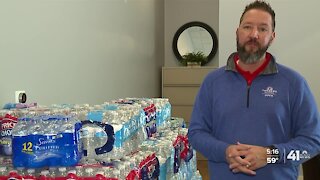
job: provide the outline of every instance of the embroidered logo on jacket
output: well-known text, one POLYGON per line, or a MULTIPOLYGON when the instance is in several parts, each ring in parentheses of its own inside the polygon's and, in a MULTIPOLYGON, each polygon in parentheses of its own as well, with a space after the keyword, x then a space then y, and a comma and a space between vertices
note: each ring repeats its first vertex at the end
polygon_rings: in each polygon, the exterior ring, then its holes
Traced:
POLYGON ((277 90, 274 90, 273 87, 269 87, 271 86, 267 87, 266 89, 262 89, 262 94, 266 97, 273 97, 277 94, 277 90))

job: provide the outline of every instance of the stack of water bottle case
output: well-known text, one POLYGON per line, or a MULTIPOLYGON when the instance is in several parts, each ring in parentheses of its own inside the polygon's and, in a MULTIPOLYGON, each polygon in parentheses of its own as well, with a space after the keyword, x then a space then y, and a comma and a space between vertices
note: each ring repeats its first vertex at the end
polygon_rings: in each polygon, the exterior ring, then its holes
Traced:
POLYGON ((187 130, 183 118, 171 118, 171 106, 167 98, 126 98, 109 101, 101 105, 94 106, 62 104, 43 107, 38 106, 26 108, 5 110, 0 111, 1 136, 0 143, 0 179, 26 179, 61 180, 65 179, 86 180, 94 179, 107 180, 132 180, 141 179, 146 180, 157 179, 164 180, 169 179, 198 180, 202 179, 196 166, 196 153, 188 143, 187 130))

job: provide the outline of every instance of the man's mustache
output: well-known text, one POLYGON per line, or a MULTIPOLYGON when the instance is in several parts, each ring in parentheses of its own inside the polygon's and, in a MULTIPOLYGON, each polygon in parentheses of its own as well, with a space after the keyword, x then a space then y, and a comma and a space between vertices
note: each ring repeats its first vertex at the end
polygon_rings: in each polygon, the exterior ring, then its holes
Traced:
POLYGON ((254 44, 259 46, 260 45, 258 41, 256 39, 252 39, 248 41, 247 40, 246 44, 254 44))

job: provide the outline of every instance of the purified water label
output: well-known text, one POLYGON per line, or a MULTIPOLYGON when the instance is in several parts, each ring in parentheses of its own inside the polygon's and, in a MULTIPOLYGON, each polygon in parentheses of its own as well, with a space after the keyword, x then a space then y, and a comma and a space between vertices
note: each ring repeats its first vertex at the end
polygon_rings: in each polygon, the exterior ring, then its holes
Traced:
MULTIPOLYGON (((58 116, 55 120, 53 117, 50 121, 46 122, 43 120, 38 121, 37 124, 29 125, 30 127, 37 126, 36 131, 32 128, 25 136, 13 135, 12 143, 15 148, 13 150, 13 165, 17 167, 38 168, 52 166, 72 166, 77 164, 81 158, 81 152, 82 152, 79 148, 80 139, 78 134, 81 127, 81 123, 71 120, 67 120, 64 118, 58 118, 58 116), (49 129, 46 127, 53 127, 51 123, 60 123, 57 121, 63 121, 64 125, 53 131, 48 134, 44 133, 44 129, 49 129)), ((32 123, 32 121, 28 122, 32 123)))

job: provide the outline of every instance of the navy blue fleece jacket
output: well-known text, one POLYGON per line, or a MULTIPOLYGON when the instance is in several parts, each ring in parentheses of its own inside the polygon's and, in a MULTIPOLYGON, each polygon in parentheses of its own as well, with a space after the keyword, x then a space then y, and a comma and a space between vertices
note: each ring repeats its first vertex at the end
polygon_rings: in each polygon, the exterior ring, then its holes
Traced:
POLYGON ((246 81, 240 73, 236 70, 232 54, 229 58, 226 66, 212 72, 207 75, 202 84, 195 101, 188 133, 189 141, 194 148, 208 158, 208 163, 211 179, 216 180, 277 180, 281 179, 290 180, 296 180, 298 176, 298 166, 308 159, 303 157, 298 160, 287 158, 290 151, 307 153, 307 156, 313 157, 320 152, 320 129, 319 114, 317 106, 313 96, 304 78, 296 72, 282 65, 276 63, 275 59, 272 55, 270 62, 261 74, 254 79, 250 87, 247 85, 246 81), (256 170, 256 175, 252 176, 241 173, 234 174, 229 168, 225 156, 225 151, 228 146, 237 142, 254 145, 263 146, 275 145, 280 151, 280 160, 275 164, 268 164, 264 167, 256 170))

